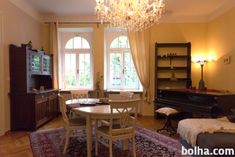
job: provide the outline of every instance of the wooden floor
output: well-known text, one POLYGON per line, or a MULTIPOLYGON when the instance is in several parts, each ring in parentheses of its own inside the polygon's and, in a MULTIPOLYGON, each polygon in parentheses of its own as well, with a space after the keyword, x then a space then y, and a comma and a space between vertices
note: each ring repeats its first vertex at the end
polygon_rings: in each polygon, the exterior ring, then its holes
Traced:
MULTIPOLYGON (((10 132, 6 133, 6 135, 0 137, 0 157, 33 157, 32 152, 30 144, 29 137, 30 132, 20 131, 16 131, 18 132, 10 132)), ((138 118, 138 124, 146 128, 153 130, 155 130, 162 127, 164 123, 164 121, 162 120, 157 120, 153 117, 142 117, 138 118)), ((46 124, 39 129, 37 130, 42 130, 52 128, 57 128, 62 126, 63 122, 61 117, 59 117, 46 124)))

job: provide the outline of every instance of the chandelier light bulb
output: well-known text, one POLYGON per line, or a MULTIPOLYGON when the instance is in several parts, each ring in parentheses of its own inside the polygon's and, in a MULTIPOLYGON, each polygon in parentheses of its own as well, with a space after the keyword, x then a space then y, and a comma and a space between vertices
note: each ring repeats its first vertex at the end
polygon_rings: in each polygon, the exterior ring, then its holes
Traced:
POLYGON ((128 29, 130 31, 139 31, 144 30, 150 27, 155 23, 158 23, 160 18, 161 18, 162 13, 165 6, 163 2, 163 0, 96 0, 96 8, 95 8, 97 16, 100 21, 108 23, 110 27, 115 27, 128 29))

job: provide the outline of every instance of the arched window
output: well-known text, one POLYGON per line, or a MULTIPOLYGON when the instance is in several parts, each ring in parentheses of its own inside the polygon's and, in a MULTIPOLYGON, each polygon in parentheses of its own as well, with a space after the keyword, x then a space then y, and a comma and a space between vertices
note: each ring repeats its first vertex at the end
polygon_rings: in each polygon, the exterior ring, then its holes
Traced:
POLYGON ((110 49, 111 48, 130 48, 129 43, 128 37, 123 35, 121 36, 120 36, 114 39, 111 43, 110 49))
POLYGON ((110 45, 107 45, 107 64, 106 62, 107 68, 107 73, 106 78, 107 82, 106 87, 111 90, 113 89, 120 90, 139 90, 140 86, 140 83, 133 63, 130 49, 128 37, 125 35, 121 35, 119 36, 118 36, 112 40, 111 39, 110 45))
POLYGON ((72 89, 70 88, 85 89, 92 89, 93 87, 92 73, 91 58, 91 48, 90 44, 87 39, 81 36, 77 36, 71 38, 65 42, 63 50, 63 79, 63 88, 67 88, 72 89))
POLYGON ((68 40, 66 44, 65 49, 90 49, 90 46, 87 40, 86 39, 79 36, 78 37, 74 37, 68 40))

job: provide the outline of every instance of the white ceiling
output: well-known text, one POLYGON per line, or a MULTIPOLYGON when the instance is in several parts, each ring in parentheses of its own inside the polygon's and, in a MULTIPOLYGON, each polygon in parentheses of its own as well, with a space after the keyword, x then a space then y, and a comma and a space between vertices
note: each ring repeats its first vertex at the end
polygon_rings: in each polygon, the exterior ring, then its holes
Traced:
MULTIPOLYGON (((235 0, 165 0, 165 15, 160 20, 170 22, 193 22, 208 21, 230 9, 235 6, 235 0)), ((95 17, 95 0, 21 0, 25 3, 33 8, 37 12, 41 15, 43 15, 44 19, 48 19, 49 16, 58 17, 69 17, 67 18, 76 17, 82 17, 83 19, 87 17, 95 17)))

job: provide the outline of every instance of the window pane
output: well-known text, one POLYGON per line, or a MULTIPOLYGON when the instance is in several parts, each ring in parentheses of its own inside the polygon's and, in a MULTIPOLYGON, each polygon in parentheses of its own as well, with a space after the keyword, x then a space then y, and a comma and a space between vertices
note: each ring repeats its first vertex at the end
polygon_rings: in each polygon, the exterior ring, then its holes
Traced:
POLYGON ((73 38, 69 40, 66 44, 65 48, 68 49, 73 49, 73 38))
POLYGON ((128 37, 126 36, 120 36, 116 38, 112 41, 110 48, 129 48, 129 44, 128 37))
POLYGON ((91 86, 91 74, 90 70, 91 66, 90 59, 90 54, 79 54, 79 86, 82 87, 87 87, 91 86))
POLYGON ((119 48, 128 48, 128 40, 127 36, 120 36, 119 39, 119 48))
POLYGON ((81 41, 81 37, 74 37, 74 47, 75 49, 82 48, 81 41))
POLYGON ((83 38, 82 39, 82 48, 90 48, 90 46, 87 40, 83 38))
POLYGON ((65 54, 65 83, 67 87, 75 87, 77 85, 76 76, 76 54, 65 54))
POLYGON ((110 48, 119 48, 118 38, 115 38, 112 42, 110 48))
POLYGON ((110 80, 109 78, 110 82, 110 85, 115 88, 115 87, 119 87, 120 89, 121 83, 121 76, 122 72, 121 61, 121 54, 119 53, 111 53, 110 56, 110 80))
POLYGON ((130 53, 124 53, 124 86, 127 88, 138 89, 138 86, 139 82, 137 74, 133 63, 132 58, 130 53))

